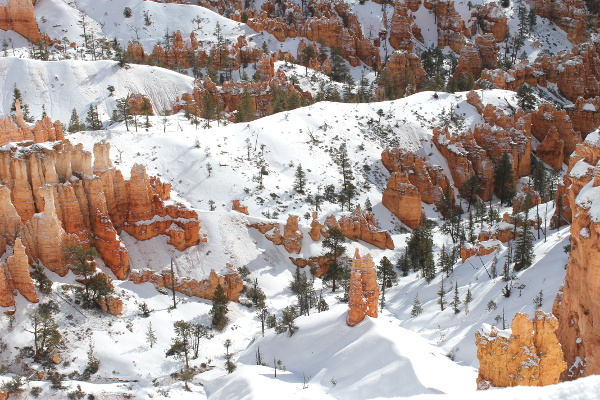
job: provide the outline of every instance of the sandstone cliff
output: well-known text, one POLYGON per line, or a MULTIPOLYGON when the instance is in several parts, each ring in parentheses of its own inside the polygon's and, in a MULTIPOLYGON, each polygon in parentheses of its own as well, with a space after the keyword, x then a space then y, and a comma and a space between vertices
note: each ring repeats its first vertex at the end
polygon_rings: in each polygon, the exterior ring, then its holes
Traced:
POLYGON ((415 228, 420 224, 422 216, 421 197, 416 186, 411 183, 406 173, 394 172, 391 176, 383 195, 382 200, 383 205, 397 217, 406 225, 411 228, 415 228))
POLYGON ((49 117, 45 117, 44 119, 37 121, 33 129, 25 122, 22 116, 19 99, 15 104, 15 118, 8 116, 0 120, 0 146, 4 146, 10 142, 33 141, 37 143, 50 141, 63 140, 64 136, 62 128, 62 124, 58 121, 52 123, 49 117))
POLYGON ((478 390, 486 389, 490 387, 529 386, 543 386, 558 383, 560 375, 566 368, 563 358, 563 353, 555 333, 558 326, 558 321, 554 316, 537 311, 532 322, 527 314, 518 314, 514 317, 510 331, 500 331, 496 328, 485 325, 476 335, 477 355, 480 365, 479 374, 477 380, 478 390))
POLYGON ((0 7, 0 29, 8 31, 14 31, 28 39, 34 42, 42 38, 34 13, 34 7, 35 1, 27 0, 8 0, 2 3, 6 4, 0 7))
POLYGON ((600 290, 600 253, 598 246, 600 239, 600 220, 599 207, 600 191, 600 134, 596 131, 587 136, 584 144, 578 146, 571 158, 567 178, 569 182, 567 196, 569 208, 572 213, 571 240, 571 251, 564 284, 555 301, 553 311, 559 320, 558 339, 562 345, 568 367, 562 378, 571 379, 600 373, 600 358, 597 353, 600 346, 600 336, 597 325, 600 315, 600 300, 597 294, 600 290))

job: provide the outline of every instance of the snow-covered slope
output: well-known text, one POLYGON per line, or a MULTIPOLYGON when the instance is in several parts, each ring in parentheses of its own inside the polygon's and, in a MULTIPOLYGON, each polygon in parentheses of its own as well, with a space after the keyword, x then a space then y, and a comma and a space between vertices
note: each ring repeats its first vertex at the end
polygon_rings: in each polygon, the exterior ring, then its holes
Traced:
POLYGON ((24 102, 29 105, 32 116, 37 119, 41 116, 44 107, 47 114, 54 120, 58 119, 64 123, 68 123, 72 110, 76 109, 81 119, 85 119, 85 114, 90 105, 97 106, 102 120, 109 120, 117 98, 124 97, 129 94, 140 93, 150 98, 155 111, 159 113, 166 109, 170 110, 177 97, 184 93, 192 91, 193 78, 161 68, 142 65, 130 65, 123 67, 112 61, 59 61, 47 62, 3 56, 0 60, 0 113, 8 115, 13 101, 13 88, 17 87, 21 92, 24 102), (113 86, 116 90, 111 98, 107 86, 113 86))

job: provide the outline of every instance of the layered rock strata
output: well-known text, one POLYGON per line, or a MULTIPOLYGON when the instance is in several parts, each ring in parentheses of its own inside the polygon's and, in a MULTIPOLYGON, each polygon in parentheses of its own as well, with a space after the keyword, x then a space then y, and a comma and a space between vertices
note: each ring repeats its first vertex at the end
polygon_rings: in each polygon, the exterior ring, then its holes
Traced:
POLYGON ((6 262, 0 262, 0 307, 10 307, 15 305, 14 295, 17 291, 29 301, 36 303, 39 301, 36 294, 35 287, 29 273, 29 262, 25 251, 25 247, 22 243, 21 238, 16 238, 13 248, 13 254, 6 259, 6 262))
POLYGON ((561 373, 566 369, 562 349, 555 332, 558 327, 558 321, 553 315, 537 311, 532 322, 527 314, 517 314, 512 321, 511 330, 502 331, 486 325, 476 334, 477 356, 480 365, 477 385, 480 390, 492 387, 527 386, 544 386, 558 383, 561 373))
POLYGON ((62 124, 58 121, 52 122, 49 117, 46 117, 36 123, 33 129, 30 126, 24 119, 20 107, 20 101, 16 99, 15 106, 15 117, 7 116, 0 120, 0 147, 12 142, 33 141, 37 143, 60 140, 64 139, 62 124))
POLYGON ((36 0, 8 0, 2 3, 6 4, 0 7, 0 29, 7 31, 14 31, 33 42, 35 42, 42 37, 37 24, 34 13, 34 7, 36 0))

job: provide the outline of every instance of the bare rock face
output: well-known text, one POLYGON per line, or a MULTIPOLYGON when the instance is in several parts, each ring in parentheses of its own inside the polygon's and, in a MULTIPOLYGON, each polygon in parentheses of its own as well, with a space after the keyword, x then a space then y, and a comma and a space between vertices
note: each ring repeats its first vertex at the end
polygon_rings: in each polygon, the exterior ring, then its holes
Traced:
POLYGON ((561 139, 555 126, 552 126, 543 140, 536 149, 535 153, 541 160, 557 171, 562 168, 564 159, 564 140, 561 139))
POLYGON ((394 12, 391 19, 389 34, 389 41, 391 46, 396 50, 403 50, 410 54, 413 50, 413 39, 423 41, 423 39, 420 35, 420 30, 414 22, 412 14, 408 12, 408 8, 402 3, 397 2, 394 7, 394 12), (420 37, 416 38, 415 39, 415 34, 420 37))
POLYGON ((23 245, 21 239, 17 236, 13 248, 13 254, 7 258, 5 263, 0 262, 0 306, 5 307, 10 307, 15 305, 14 296, 18 290, 28 301, 36 303, 39 301, 36 293, 34 284, 30 276, 29 269, 29 262, 23 245))
MULTIPOLYGON (((566 164, 570 155, 575 151, 577 144, 582 142, 581 134, 573 129, 570 117, 565 110, 557 110, 552 106, 548 104, 543 104, 534 112, 532 112, 532 135, 542 143, 548 135, 552 135, 556 132, 564 144, 564 155, 563 160, 566 164)), ((552 137, 548 140, 557 141, 557 139, 552 137)), ((557 164, 556 160, 553 164, 557 164)))
POLYGON ((567 368, 563 358, 563 351, 555 333, 558 327, 558 321, 553 315, 537 311, 532 322, 527 314, 518 314, 514 317, 510 331, 500 331, 494 327, 486 326, 476 333, 477 355, 480 364, 479 375, 477 379, 478 389, 482 390, 492 387, 529 386, 543 386, 558 383, 561 373, 567 368))
POLYGON ((478 27, 484 34, 492 34, 496 42, 500 42, 504 41, 508 33, 508 19, 499 5, 495 2, 491 2, 483 5, 481 8, 473 10, 471 19, 475 22, 471 25, 471 33, 475 36, 478 27))
MULTIPOLYGON (((420 57, 414 53, 402 52, 394 52, 389 58, 385 65, 384 71, 387 75, 387 80, 380 79, 378 82, 377 97, 384 100, 384 92, 386 84, 391 83, 397 86, 402 90, 409 85, 419 86, 426 76, 426 73, 422 65, 420 57)), ((403 93, 396 92, 397 97, 403 93)))
POLYGON ((424 4, 425 8, 432 10, 436 18, 436 22, 438 30, 438 45, 441 49, 448 45, 455 53, 460 53, 467 40, 470 33, 466 27, 465 22, 456 10, 454 1, 446 0, 424 0, 424 4))
POLYGON ((224 276, 219 275, 212 269, 208 280, 199 281, 188 278, 176 278, 174 284, 169 270, 166 269, 161 272, 157 272, 152 270, 135 271, 130 275, 130 280, 137 284, 147 282, 153 283, 156 287, 160 287, 170 289, 174 287, 175 291, 182 293, 188 296, 195 296, 201 298, 212 300, 214 296, 214 291, 219 284, 224 288, 228 299, 237 302, 243 289, 243 278, 238 274, 233 272, 225 274, 224 276))
POLYGON ((458 77, 466 77, 470 76, 473 78, 477 78, 480 74, 483 68, 483 63, 482 58, 477 47, 471 43, 467 43, 460 52, 459 59, 455 74, 458 77))
POLYGON ((600 97, 597 97, 586 99, 579 97, 572 107, 565 107, 566 111, 570 118, 574 130, 580 132, 584 138, 590 133, 597 129, 600 125, 600 97))
POLYGON ((117 316, 121 315, 123 310, 123 302, 121 298, 117 296, 113 295, 105 296, 99 298, 98 303, 101 309, 105 312, 112 315, 117 316))
POLYGON ((558 338, 562 345, 568 367, 561 378, 567 380, 600 373, 600 359, 598 352, 600 348, 600 335, 597 325, 600 314, 600 299, 598 295, 600 288, 600 252, 598 248, 600 237, 600 219, 597 211, 600 197, 600 134, 596 131, 588 135, 583 145, 578 146, 571 158, 567 178, 571 179, 568 188, 568 201, 572 212, 571 239, 571 251, 564 284, 554 303, 553 312, 559 320, 558 338))
POLYGON ((338 222, 340 230, 344 236, 352 240, 361 240, 382 249, 394 249, 394 244, 390 235, 389 232, 378 229, 374 216, 371 212, 361 210, 360 206, 359 206, 349 215, 345 215, 340 218, 338 222))
POLYGON ((303 236, 298 227, 298 216, 289 215, 286 223, 283 228, 284 232, 282 236, 279 223, 257 223, 249 224, 248 226, 259 230, 268 239, 277 245, 283 245, 288 253, 300 253, 302 246, 302 240, 303 236))
POLYGON ((67 141, 53 143, 51 148, 40 147, 20 148, 16 151, 0 150, 0 197, 2 222, 0 223, 1 251, 8 244, 12 246, 16 231, 20 231, 30 262, 40 261, 44 266, 61 275, 68 273, 65 255, 62 251, 65 247, 79 244, 85 247, 95 246, 106 264, 119 279, 126 279, 129 273, 129 259, 127 250, 119 238, 119 233, 124 229, 138 240, 144 240, 162 234, 169 236, 171 244, 181 250, 199 243, 199 223, 196 212, 175 205, 166 205, 162 199, 169 198, 170 185, 163 184, 156 178, 148 177, 143 167, 135 166, 131 181, 125 181, 120 172, 113 167, 109 157, 110 148, 107 142, 94 145, 94 157, 79 145, 74 147, 67 141))
POLYGON ((34 7, 35 1, 27 0, 8 0, 5 6, 0 7, 0 29, 8 31, 14 31, 33 42, 35 42, 42 37, 37 24, 34 13, 34 7))
POLYGON ((378 313, 378 306, 379 290, 375 265, 370 254, 361 257, 357 249, 354 256, 351 269, 347 323, 350 326, 354 326, 359 323, 367 316, 377 319, 378 313))
POLYGON ((391 211, 395 216, 399 218, 401 222, 414 229, 420 224, 422 215, 421 202, 421 197, 417 188, 410 181, 407 173, 393 172, 383 194, 382 201, 383 205, 391 211))
POLYGON ((0 120, 0 146, 4 146, 10 142, 18 142, 31 140, 37 143, 50 141, 63 140, 64 136, 61 123, 58 121, 52 123, 48 116, 37 122, 33 129, 24 121, 21 111, 19 99, 15 103, 15 120, 10 115, 0 120))
POLYGON ((527 200, 529 197, 530 207, 534 207, 537 205, 541 204, 541 197, 539 193, 533 189, 528 186, 524 186, 516 195, 513 201, 513 214, 525 211, 526 207, 527 200))
POLYGON ((249 215, 248 207, 246 206, 241 205, 241 204, 240 200, 233 200, 232 205, 232 210, 235 211, 239 212, 246 215, 249 215))
POLYGON ((434 165, 413 152, 398 148, 388 148, 382 152, 382 162, 388 171, 392 172, 402 172, 407 174, 411 184, 417 187, 419 193, 422 201, 428 204, 435 204, 439 209, 442 204, 445 189, 453 200, 454 191, 441 166, 434 165))
POLYGON ((468 243, 461 247, 460 254, 462 262, 463 263, 471 257, 476 256, 482 256, 486 255, 491 254, 495 251, 497 247, 501 245, 502 241, 495 239, 478 242, 479 243, 473 244, 468 243))

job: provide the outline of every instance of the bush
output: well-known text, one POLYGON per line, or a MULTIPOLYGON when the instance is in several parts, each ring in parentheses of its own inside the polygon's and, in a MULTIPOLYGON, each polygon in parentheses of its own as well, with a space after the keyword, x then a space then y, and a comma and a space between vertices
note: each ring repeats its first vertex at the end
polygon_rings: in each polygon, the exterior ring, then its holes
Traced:
POLYGON ((132 15, 132 11, 130 7, 125 7, 123 13, 124 17, 126 18, 130 18, 132 15))

